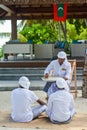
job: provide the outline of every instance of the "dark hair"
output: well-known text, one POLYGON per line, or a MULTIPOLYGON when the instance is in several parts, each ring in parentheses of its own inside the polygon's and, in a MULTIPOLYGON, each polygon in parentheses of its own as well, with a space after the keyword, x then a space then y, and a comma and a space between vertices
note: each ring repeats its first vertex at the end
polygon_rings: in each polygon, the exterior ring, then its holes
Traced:
POLYGON ((25 88, 20 85, 19 86, 19 87, 20 88, 25 88))

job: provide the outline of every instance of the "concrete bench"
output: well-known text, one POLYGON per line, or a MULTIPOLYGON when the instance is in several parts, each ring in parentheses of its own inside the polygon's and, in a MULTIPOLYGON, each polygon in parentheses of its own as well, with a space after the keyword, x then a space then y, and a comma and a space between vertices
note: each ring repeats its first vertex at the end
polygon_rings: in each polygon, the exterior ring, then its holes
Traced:
POLYGON ((57 55, 59 51, 64 51, 64 48, 54 48, 54 44, 35 44, 34 47, 35 58, 38 59, 51 59, 57 56, 57 55))
POLYGON ((71 52, 71 57, 84 57, 86 52, 87 46, 87 44, 83 43, 81 44, 71 44, 70 48, 71 52))
POLYGON ((30 54, 30 55, 31 60, 33 55, 33 51, 32 47, 33 49, 32 44, 24 43, 8 43, 10 44, 5 44, 3 47, 4 54, 4 58, 8 60, 8 56, 10 55, 17 56, 19 54, 23 54, 23 56, 26 54, 30 54))

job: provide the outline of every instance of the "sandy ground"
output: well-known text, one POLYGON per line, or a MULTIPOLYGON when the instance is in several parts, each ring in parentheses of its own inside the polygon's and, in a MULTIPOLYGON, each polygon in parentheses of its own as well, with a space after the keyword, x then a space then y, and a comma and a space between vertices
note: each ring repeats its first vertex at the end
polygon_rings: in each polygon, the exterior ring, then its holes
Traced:
POLYGON ((71 128, 81 128, 78 130, 82 129, 80 130, 87 130, 87 114, 83 114, 79 113, 75 115, 71 122, 68 124, 62 124, 60 125, 56 124, 52 124, 48 118, 44 113, 44 115, 39 117, 39 118, 32 121, 33 122, 23 123, 18 123, 13 121, 10 117, 10 112, 9 112, 3 111, 5 112, 0 112, 0 127, 4 127, 19 128, 30 128, 37 129, 41 129, 54 130, 52 129, 59 130, 65 130, 63 129, 68 130, 71 128))
MULTIPOLYGON (((58 130, 65 130, 63 129, 68 130, 87 130, 87 100, 86 98, 82 98, 81 91, 78 91, 78 96, 79 97, 75 98, 75 104, 77 113, 70 123, 69 124, 57 125, 51 123, 46 115, 44 114, 37 119, 33 120, 32 122, 26 123, 17 123, 11 120, 13 119, 10 118, 11 110, 11 103, 10 101, 11 91, 4 91, 0 92, 0 100, 1 98, 0 105, 0 127, 5 128, 3 127, 8 128, 8 127, 13 128, 27 128, 38 129, 53 130, 53 129, 58 130)), ((41 99, 45 100, 46 94, 42 91, 35 91, 35 92, 41 99)), ((36 105, 35 103, 34 105, 36 105)))

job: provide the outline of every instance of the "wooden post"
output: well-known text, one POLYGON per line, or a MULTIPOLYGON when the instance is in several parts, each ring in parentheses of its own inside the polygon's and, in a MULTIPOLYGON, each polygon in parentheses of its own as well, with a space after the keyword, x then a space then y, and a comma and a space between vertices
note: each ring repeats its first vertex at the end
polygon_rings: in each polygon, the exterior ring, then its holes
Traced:
POLYGON ((12 40, 18 39, 17 38, 17 18, 16 14, 12 14, 11 24, 12 30, 12 40))
POLYGON ((75 97, 77 97, 77 83, 76 70, 76 60, 74 60, 74 85, 75 93, 75 97))
POLYGON ((72 93, 75 93, 75 97, 77 97, 77 84, 76 71, 76 59, 72 60, 69 60, 69 61, 71 64, 71 73, 70 80, 70 84, 71 86, 72 78, 74 75, 74 92, 72 93))
POLYGON ((82 97, 87 98, 87 55, 85 55, 85 61, 83 73, 83 82, 82 93, 82 97))

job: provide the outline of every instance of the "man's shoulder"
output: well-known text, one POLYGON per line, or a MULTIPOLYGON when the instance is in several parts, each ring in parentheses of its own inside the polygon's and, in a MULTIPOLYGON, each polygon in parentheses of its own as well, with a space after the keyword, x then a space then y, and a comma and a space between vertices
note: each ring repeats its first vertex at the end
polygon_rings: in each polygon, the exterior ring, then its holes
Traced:
POLYGON ((11 93, 12 95, 16 94, 20 92, 18 88, 16 88, 12 90, 11 93))
POLYGON ((71 66, 71 64, 68 60, 63 63, 70 66, 71 66))
POLYGON ((56 59, 54 60, 52 60, 51 63, 55 63, 59 61, 56 59))
POLYGON ((16 88, 11 91, 13 92, 18 91, 20 89, 16 88))

